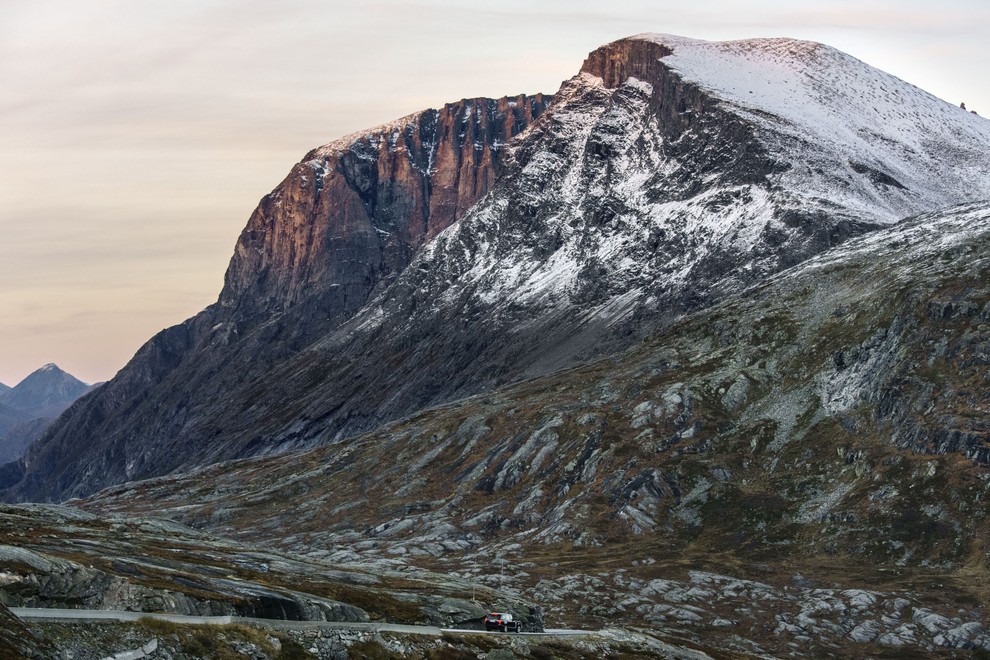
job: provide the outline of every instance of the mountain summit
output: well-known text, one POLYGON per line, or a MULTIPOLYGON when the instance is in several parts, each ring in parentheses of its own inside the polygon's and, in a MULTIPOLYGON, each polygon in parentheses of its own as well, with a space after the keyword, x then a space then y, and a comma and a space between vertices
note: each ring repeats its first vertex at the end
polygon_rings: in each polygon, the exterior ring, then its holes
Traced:
POLYGON ((237 243, 218 304, 151 339, 116 378, 60 419, 19 464, 6 466, 0 479, 8 499, 63 499, 110 485, 233 458, 337 442, 417 411, 626 349, 685 315, 704 308, 850 239, 916 214, 981 199, 990 185, 990 123, 829 47, 788 39, 706 42, 665 35, 640 35, 598 48, 556 94, 461 101, 336 141, 309 153, 258 207, 237 243))
POLYGON ((54 417, 60 413, 89 389, 90 386, 64 371, 51 362, 31 373, 15 386, 0 394, 0 404, 20 411, 33 417, 54 417))
POLYGON ((47 364, 29 375, 13 388, 0 389, 0 463, 20 458, 29 444, 39 438, 53 418, 60 414, 91 387, 62 370, 54 364, 47 364))
MULTIPOLYGON (((985 195, 972 187, 986 184, 986 157, 981 147, 990 139, 990 125, 986 120, 966 112, 834 48, 819 43, 790 39, 754 39, 724 42, 707 42, 669 35, 645 34, 607 46, 591 54, 583 69, 604 77, 607 85, 651 70, 639 60, 649 63, 660 53, 657 65, 704 90, 722 106, 752 122, 761 142, 775 142, 772 151, 788 165, 779 178, 780 185, 799 204, 822 206, 866 220, 894 222, 925 208, 943 208, 958 202, 982 200, 985 195), (615 68, 615 61, 628 63, 628 69, 615 68)), ((695 108, 678 108, 681 114, 695 113, 695 108)))

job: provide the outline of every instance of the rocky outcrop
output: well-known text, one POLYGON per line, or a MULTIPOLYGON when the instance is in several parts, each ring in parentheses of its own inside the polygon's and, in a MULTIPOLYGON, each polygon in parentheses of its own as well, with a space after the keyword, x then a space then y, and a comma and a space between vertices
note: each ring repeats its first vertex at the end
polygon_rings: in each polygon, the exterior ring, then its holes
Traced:
POLYGON ((140 571, 124 554, 118 554, 110 570, 100 570, 58 557, 11 546, 0 546, 0 566, 6 569, 0 581, 0 597, 9 607, 56 608, 162 612, 186 615, 211 616, 228 615, 293 620, 368 621, 368 614, 358 608, 312 595, 270 589, 260 585, 216 582, 190 575, 168 578, 177 582, 172 589, 141 584, 140 571))
POLYGON ((0 657, 15 659, 36 659, 51 658, 56 651, 54 646, 50 642, 42 640, 31 631, 4 605, 0 603, 0 657))
POLYGON ((168 520, 141 518, 100 518, 69 507, 5 507, 0 507, 0 534, 10 545, 0 544, 0 603, 10 607, 116 610, 206 616, 235 616, 300 621, 367 622, 372 619, 392 622, 444 626, 478 620, 496 599, 518 613, 533 631, 544 627, 540 608, 513 596, 472 583, 425 572, 418 575, 393 573, 385 566, 373 571, 284 554, 212 537, 168 520), (482 600, 475 602, 458 596, 475 593, 482 600))

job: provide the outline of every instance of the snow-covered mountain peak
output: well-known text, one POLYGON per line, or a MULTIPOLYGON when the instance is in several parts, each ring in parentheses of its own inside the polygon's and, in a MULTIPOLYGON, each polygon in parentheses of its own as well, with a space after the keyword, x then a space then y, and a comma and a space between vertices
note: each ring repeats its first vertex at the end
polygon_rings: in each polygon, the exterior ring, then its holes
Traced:
POLYGON ((736 103, 741 107, 765 112, 796 124, 818 124, 820 128, 836 128, 836 119, 851 120, 857 125, 874 124, 876 119, 901 116, 895 111, 902 109, 925 121, 961 121, 973 130, 990 137, 988 122, 830 46, 814 42, 785 38, 766 38, 719 42, 698 40, 663 34, 645 34, 630 38, 658 44, 671 52, 661 60, 684 79, 718 95, 722 100, 736 103))
POLYGON ((716 42, 701 41, 664 35, 642 35, 636 37, 666 46, 673 53, 663 59, 666 64, 690 81, 741 107, 765 112, 823 135, 828 131, 855 129, 864 126, 917 140, 930 128, 942 129, 947 125, 962 124, 966 130, 990 140, 990 123, 832 47, 813 42, 782 38, 716 42))
POLYGON ((918 211, 982 199, 987 188, 987 148, 990 144, 990 122, 829 46, 785 37, 713 42, 662 34, 641 34, 603 47, 620 50, 625 42, 644 42, 658 46, 657 59, 685 82, 698 86, 732 111, 762 128, 768 141, 777 143, 793 166, 783 178, 785 187, 802 193, 803 201, 827 204, 878 222, 893 222, 918 211), (947 170, 953 172, 952 181, 942 177, 947 170))
POLYGON ((713 42, 650 33, 614 42, 591 53, 578 75, 564 82, 537 128, 513 144, 511 157, 518 167, 508 187, 494 194, 418 256, 425 269, 438 269, 451 284, 442 298, 455 301, 468 289, 492 305, 534 305, 561 310, 584 300, 591 289, 604 310, 619 310, 626 316, 637 299, 643 304, 688 290, 695 296, 719 280, 715 289, 752 282, 856 233, 918 213, 982 199, 990 188, 989 123, 833 48, 813 42, 782 38, 713 42))

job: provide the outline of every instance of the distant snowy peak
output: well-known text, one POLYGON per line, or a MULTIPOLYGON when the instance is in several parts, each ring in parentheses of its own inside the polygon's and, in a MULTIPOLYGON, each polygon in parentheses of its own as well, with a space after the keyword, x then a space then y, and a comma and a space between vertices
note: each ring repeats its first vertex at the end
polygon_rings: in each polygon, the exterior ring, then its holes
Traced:
MULTIPOLYGON (((761 131, 760 139, 789 166, 779 182, 795 195, 795 203, 809 202, 876 222, 889 223, 915 213, 986 198, 990 183, 990 123, 834 48, 818 43, 785 38, 711 42, 663 34, 642 34, 604 46, 590 56, 583 69, 611 79, 605 82, 614 87, 647 66, 645 51, 686 84, 693 85, 717 99, 724 108, 753 123, 761 131)), ((689 115, 698 109, 684 107, 676 111, 689 115)))
POLYGON ((54 364, 49 363, 33 372, 14 387, 0 394, 0 403, 10 408, 24 412, 36 417, 52 417, 59 413, 88 390, 90 386, 64 371, 54 364))

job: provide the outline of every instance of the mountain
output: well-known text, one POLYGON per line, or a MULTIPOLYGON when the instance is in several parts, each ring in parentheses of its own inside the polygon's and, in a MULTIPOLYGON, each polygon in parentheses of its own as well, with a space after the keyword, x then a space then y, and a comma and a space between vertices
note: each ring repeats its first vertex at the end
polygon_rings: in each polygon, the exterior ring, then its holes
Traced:
POLYGON ((59 499, 91 493, 102 487, 229 459, 339 442, 420 410, 628 349, 675 322, 848 240, 911 215, 983 198, 990 179, 990 124, 832 48, 784 38, 715 43, 662 35, 642 35, 604 46, 552 97, 462 101, 331 143, 309 153, 258 207, 238 241, 217 305, 150 340, 117 377, 59 419, 19 463, 6 466, 0 478, 7 499, 59 499))
POLYGON ((8 386, 2 383, 0 383, 0 394, 2 394, 12 389, 8 386))
POLYGON ((62 370, 54 364, 47 364, 29 375, 14 387, 0 394, 0 404, 20 411, 32 417, 55 417, 67 408, 91 387, 62 370))
POLYGON ((985 610, 990 565, 986 553, 990 417, 990 201, 913 218, 849 241, 705 310, 687 316, 624 353, 414 414, 368 434, 314 450, 239 461, 110 488, 79 505, 100 516, 160 514, 224 537, 340 562, 395 568, 396 561, 514 589, 544 607, 548 626, 642 628, 738 657, 942 657, 939 653, 990 651, 990 621, 985 610), (500 575, 500 558, 515 569, 500 575))
MULTIPOLYGON (((116 457, 136 449, 134 438, 155 435, 184 435, 183 427, 210 421, 214 413, 202 409, 205 395, 221 406, 247 384, 262 385, 276 365, 353 315, 376 287, 386 285, 404 268, 421 245, 458 220, 490 188, 502 163, 506 143, 542 115, 551 98, 540 95, 496 99, 469 99, 421 112, 357 135, 348 136, 308 153, 272 193, 263 199, 239 238, 219 303, 180 325, 164 331, 147 343, 117 377, 99 390, 93 406, 66 416, 31 459, 29 470, 51 472, 72 465, 104 484, 125 478, 120 464, 104 476, 77 454, 96 448, 68 440, 68 434, 98 432, 104 439, 97 442, 116 457), (165 408, 174 408, 169 419, 156 417, 165 408)), ((167 451, 173 458, 155 456, 126 469, 132 475, 166 468, 166 463, 181 461, 180 452, 167 451), (162 459, 158 469, 149 464, 162 459)), ((9 466, 19 475, 25 466, 9 466)))
POLYGON ((30 444, 41 436, 52 420, 92 388, 52 364, 48 364, 29 375, 15 387, 0 391, 0 464, 19 459, 30 444))

